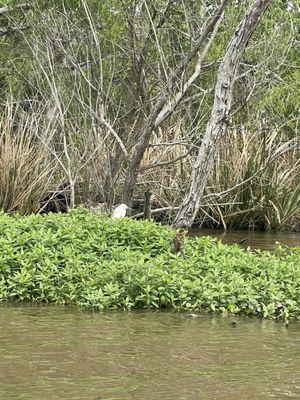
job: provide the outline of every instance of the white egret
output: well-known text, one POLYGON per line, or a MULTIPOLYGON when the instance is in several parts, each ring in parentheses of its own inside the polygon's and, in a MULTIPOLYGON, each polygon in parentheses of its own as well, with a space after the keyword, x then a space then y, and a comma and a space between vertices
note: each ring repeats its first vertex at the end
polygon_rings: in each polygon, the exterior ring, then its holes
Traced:
POLYGON ((127 206, 127 205, 123 203, 115 208, 113 212, 112 218, 116 219, 118 218, 122 218, 126 216, 126 211, 131 208, 127 206))

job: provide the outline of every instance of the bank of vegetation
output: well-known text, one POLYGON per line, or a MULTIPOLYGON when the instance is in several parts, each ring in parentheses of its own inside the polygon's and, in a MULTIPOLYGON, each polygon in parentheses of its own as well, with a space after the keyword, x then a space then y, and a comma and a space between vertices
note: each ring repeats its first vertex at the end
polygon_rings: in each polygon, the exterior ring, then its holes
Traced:
POLYGON ((152 215, 166 222, 173 222, 177 212, 186 215, 195 214, 195 210, 183 210, 183 202, 196 199, 196 222, 212 227, 271 230, 288 229, 298 230, 300 225, 299 71, 297 47, 299 43, 299 4, 295 1, 273 0, 193 2, 166 0, 129 1, 109 0, 38 0, 26 3, 13 0, 3 0, 0 5, 0 207, 7 212, 17 211, 23 214, 72 207, 77 204, 101 205, 109 210, 113 204, 129 201, 138 212, 147 188, 153 194, 152 209, 164 209, 152 215), (200 165, 199 150, 210 127, 214 127, 217 141, 209 146, 211 152, 206 165, 213 163, 202 180, 200 196, 192 192, 201 174, 193 169, 200 165), (231 47, 240 33, 238 23, 244 20, 249 24, 250 18, 259 13, 261 17, 246 35, 250 39, 231 47), (227 72, 228 93, 223 105, 218 104, 218 85, 222 83, 222 65, 227 72), (230 51, 239 47, 241 52, 235 58, 235 71, 228 71, 230 51), (216 121, 212 110, 218 107, 227 112, 216 121), (246 11, 248 7, 257 9, 257 14, 246 11))
POLYGON ((187 310, 236 314, 285 319, 300 317, 300 248, 289 249, 278 246, 276 252, 242 250, 238 245, 225 245, 210 237, 186 239, 184 260, 179 254, 171 254, 171 241, 175 233, 174 229, 149 221, 135 221, 127 218, 116 220, 81 208, 64 214, 32 215, 23 217, 0 213, 0 301, 17 302, 21 301, 66 304, 102 310, 107 309, 162 309, 187 310))

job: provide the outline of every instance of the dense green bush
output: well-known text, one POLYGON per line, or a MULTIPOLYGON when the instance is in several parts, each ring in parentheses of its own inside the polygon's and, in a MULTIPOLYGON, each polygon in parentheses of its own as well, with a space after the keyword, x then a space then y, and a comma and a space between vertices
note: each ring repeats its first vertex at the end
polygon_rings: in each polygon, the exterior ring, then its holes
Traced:
POLYGON ((267 317, 287 318, 300 316, 300 247, 290 250, 280 247, 272 254, 268 252, 243 250, 237 245, 225 245, 210 237, 188 239, 186 243, 186 256, 183 261, 180 256, 170 254, 170 241, 174 234, 173 229, 147 221, 137 221, 126 219, 114 220, 105 216, 99 216, 85 210, 80 209, 65 214, 32 215, 24 217, 0 213, 0 301, 22 301, 51 302, 90 307, 97 309, 118 308, 155 308, 170 307, 175 309, 198 310, 237 313, 267 317))

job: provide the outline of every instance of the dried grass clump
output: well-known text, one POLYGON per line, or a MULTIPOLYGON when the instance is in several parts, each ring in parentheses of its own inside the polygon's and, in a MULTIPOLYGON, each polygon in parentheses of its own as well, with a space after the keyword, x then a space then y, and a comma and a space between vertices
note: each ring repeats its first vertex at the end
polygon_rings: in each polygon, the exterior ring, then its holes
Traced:
POLYGON ((23 214, 31 212, 35 212, 39 211, 40 203, 50 188, 53 175, 55 168, 54 163, 47 158, 44 150, 36 140, 35 131, 37 128, 38 119, 33 115, 20 116, 12 105, 6 107, 0 119, 0 207, 7 212, 13 211, 17 211, 23 214))

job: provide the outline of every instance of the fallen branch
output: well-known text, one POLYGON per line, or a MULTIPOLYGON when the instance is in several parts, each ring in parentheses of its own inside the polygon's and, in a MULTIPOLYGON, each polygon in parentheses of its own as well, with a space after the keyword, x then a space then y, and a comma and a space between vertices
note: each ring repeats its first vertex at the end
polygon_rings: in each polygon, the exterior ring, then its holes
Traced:
MULTIPOLYGON (((176 207, 170 206, 166 206, 168 207, 163 207, 151 210, 150 211, 151 214, 156 214, 160 212, 167 211, 175 211, 179 209, 179 206, 174 206, 176 207)), ((243 204, 243 202, 235 202, 231 203, 224 203, 208 204, 210 203, 205 204, 201 204, 200 207, 206 207, 218 205, 230 205, 243 204)), ((131 218, 138 218, 143 216, 143 212, 139 212, 141 213, 134 214, 131 218)))

